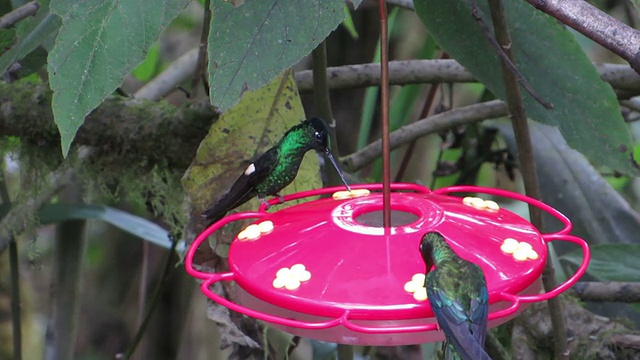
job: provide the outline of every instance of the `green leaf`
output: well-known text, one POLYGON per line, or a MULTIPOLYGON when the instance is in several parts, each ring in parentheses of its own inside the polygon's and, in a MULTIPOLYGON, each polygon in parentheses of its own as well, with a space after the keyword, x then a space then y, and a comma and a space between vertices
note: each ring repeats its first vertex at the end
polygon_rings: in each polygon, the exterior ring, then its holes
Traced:
MULTIPOLYGON (((104 221, 125 231, 164 248, 171 249, 171 243, 168 232, 156 224, 143 218, 117 209, 102 205, 68 204, 59 204, 47 204, 40 212, 40 221, 44 224, 57 223, 69 220, 80 219, 98 219, 104 221)), ((179 244, 177 251, 181 251, 185 248, 179 244)))
POLYGON ((52 106, 55 121, 61 133, 62 153, 66 156, 77 131, 84 121, 86 115, 95 108, 120 85, 124 77, 134 69, 143 60, 148 49, 157 39, 160 33, 182 10, 190 2, 186 0, 165 1, 159 4, 153 1, 139 0, 89 0, 80 2, 73 0, 58 0, 51 3, 51 10, 62 17, 62 24, 55 45, 49 56, 48 68, 50 84, 53 91, 52 106))
POLYGON ((345 28, 353 39, 358 39, 359 35, 355 27, 351 14, 350 10, 347 4, 345 3, 343 7, 345 16, 344 22, 343 20, 342 25, 345 28))
POLYGON ((159 47, 157 42, 152 45, 147 54, 144 61, 140 64, 133 70, 132 75, 138 80, 142 82, 146 82, 150 80, 153 75, 155 75, 158 68, 159 60, 159 47))
POLYGON ((211 101, 223 113, 239 101, 244 91, 257 89, 268 83, 272 79, 307 55, 337 27, 344 20, 343 0, 310 0, 302 2, 293 0, 246 0, 242 5, 235 7, 221 0, 213 0, 211 4, 213 15, 210 28, 208 49, 209 57, 209 77, 211 101))
POLYGON ((15 36, 15 30, 11 29, 0 29, 0 54, 2 54, 9 50, 13 45, 14 44, 15 36))
MULTIPOLYGON (((622 116, 614 93, 610 86, 601 80, 597 71, 576 41, 573 35, 556 21, 523 1, 505 1, 504 6, 512 39, 512 47, 517 67, 535 91, 544 99, 553 103, 555 109, 547 110, 538 103, 523 89, 524 101, 528 117, 540 122, 558 127, 570 146, 584 154, 596 164, 609 167, 627 174, 640 174, 632 157, 631 136, 622 116)), ((506 99, 498 56, 485 37, 471 14, 470 0, 415 0, 416 12, 441 46, 493 92, 499 98, 506 99)), ((478 1, 485 23, 490 26, 491 22, 486 2, 478 1)))
MULTIPOLYGON (((587 274, 594 277, 600 281, 638 281, 640 278, 640 263, 638 260, 638 254, 640 254, 640 244, 600 244, 591 246, 591 260, 588 267, 587 274)), ((560 257, 561 261, 576 267, 580 265, 582 261, 582 250, 575 250, 560 257)))
MULTIPOLYGON (((274 79, 266 86, 256 91, 246 91, 238 104, 223 115, 212 126, 208 134, 202 142, 193 161, 182 180, 183 186, 191 201, 192 208, 199 212, 211 205, 218 198, 227 191, 249 163, 278 142, 283 134, 291 127, 299 123, 304 117, 304 113, 294 78, 291 71, 286 71, 280 76, 274 79)), ((280 193, 285 194, 321 187, 318 156, 313 153, 307 153, 294 181, 280 193)), ((257 208, 258 200, 253 200, 244 208, 257 208)))
MULTIPOLYGON (((564 214, 573 222, 573 234, 582 237, 591 245, 606 243, 626 243, 637 242, 637 235, 640 231, 640 216, 620 194, 614 190, 587 160, 583 155, 569 147, 556 127, 530 122, 530 131, 535 157, 536 167, 540 180, 540 189, 543 201, 564 214)), ((493 125, 501 131, 511 152, 516 155, 517 149, 511 124, 507 121, 493 125)), ((574 245, 564 242, 553 242, 559 256, 574 249, 574 245)), ((549 216, 545 220, 546 231, 559 231, 560 225, 558 221, 549 216)))
POLYGON ((56 15, 49 13, 49 1, 39 1, 40 7, 35 15, 21 21, 17 26, 17 34, 18 40, 11 49, 4 53, 0 58, 0 73, 3 73, 14 63, 21 60, 33 51, 56 36, 58 30, 61 25, 60 18, 56 15))

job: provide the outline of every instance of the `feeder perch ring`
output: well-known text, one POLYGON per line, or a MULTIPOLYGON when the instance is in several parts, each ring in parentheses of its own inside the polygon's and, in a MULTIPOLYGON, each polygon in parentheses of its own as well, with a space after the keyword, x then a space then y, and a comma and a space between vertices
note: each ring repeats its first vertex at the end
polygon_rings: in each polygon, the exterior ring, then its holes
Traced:
MULTIPOLYGON (((367 345, 398 345, 440 341, 445 337, 437 328, 436 321, 428 301, 413 294, 420 284, 405 286, 417 274, 426 272, 418 248, 422 235, 429 231, 437 231, 447 238, 449 244, 460 256, 477 264, 485 271, 490 299, 489 326, 495 326, 514 317, 532 302, 543 301, 558 295, 570 287, 585 273, 590 257, 589 249, 585 241, 569 234, 573 225, 566 217, 548 205, 523 195, 503 190, 472 186, 455 186, 432 191, 417 184, 393 183, 391 189, 392 227, 384 228, 376 222, 382 209, 382 184, 363 184, 350 186, 359 193, 311 200, 269 213, 265 203, 257 211, 232 214, 220 220, 198 235, 186 253, 185 266, 189 275, 202 280, 201 291, 212 300, 237 312, 268 322, 273 326, 300 336, 341 343, 367 345), (193 258, 197 249, 207 237, 229 222, 252 219, 252 224, 239 232, 229 248, 229 273, 208 273, 194 269, 193 258), (552 241, 569 241, 583 248, 583 262, 572 276, 553 290, 541 294, 541 275, 547 260, 547 244, 552 241), (559 232, 541 234, 525 219, 499 206, 492 200, 474 196, 460 198, 452 193, 487 194, 522 201, 548 212, 564 225, 559 232), (232 280, 237 286, 238 304, 213 292, 213 284, 232 280)), ((291 194, 284 197, 285 203, 343 191, 344 187, 331 187, 291 194)), ((276 198, 268 200, 269 205, 280 205, 280 200, 276 198)))

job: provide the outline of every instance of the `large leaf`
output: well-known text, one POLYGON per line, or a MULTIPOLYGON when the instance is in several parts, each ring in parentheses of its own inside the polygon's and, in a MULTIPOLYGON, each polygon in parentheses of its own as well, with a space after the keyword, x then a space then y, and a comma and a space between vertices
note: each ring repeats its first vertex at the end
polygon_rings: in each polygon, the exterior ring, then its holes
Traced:
MULTIPOLYGON (((602 244, 591 246, 591 260, 586 273, 600 281, 611 281, 634 282, 640 280, 640 261, 638 261, 638 254, 640 254, 640 244, 602 244)), ((579 266, 582 260, 582 251, 573 251, 560 257, 560 260, 569 264, 573 267, 579 266)))
MULTIPOLYGON (((245 92, 240 103, 219 118, 212 126, 208 134, 202 142, 192 163, 182 180, 186 193, 190 197, 192 208, 198 212, 202 211, 228 190, 232 184, 252 160, 277 143, 286 130, 300 122, 305 117, 295 81, 290 70, 286 71, 259 90, 245 92)), ((293 183, 280 193, 285 194, 315 188, 321 186, 318 157, 314 154, 307 154, 293 183)), ((249 206, 256 208, 257 201, 255 199, 249 206)))
MULTIPOLYGON (((574 224, 573 234, 584 238, 590 245, 608 243, 625 243, 638 242, 637 235, 640 231, 640 217, 620 194, 613 189, 607 182, 589 163, 584 156, 569 147, 555 127, 530 122, 531 134, 540 186, 543 201, 565 214, 574 224)), ((511 151, 516 152, 515 139, 510 124, 498 124, 497 126, 503 134, 511 151)), ((576 247, 563 242, 553 242, 560 255, 576 247)), ((546 221, 547 231, 558 230, 549 216, 546 221)))
MULTIPOLYGON (((49 204, 42 208, 40 212, 40 220, 43 224, 54 223, 76 219, 99 219, 111 224, 129 233, 151 242, 159 246, 169 249, 172 245, 170 240, 168 231, 162 228, 156 224, 146 219, 117 209, 102 205, 74 204, 49 204)), ((179 252, 184 250, 184 244, 181 244, 176 248, 179 252)))
POLYGON ((209 77, 211 101, 222 113, 239 101, 244 91, 257 89, 266 84, 273 78, 308 54, 336 28, 344 18, 343 0, 246 0, 242 5, 235 7, 225 0, 214 0, 210 3, 213 14, 210 31, 208 48, 209 58, 209 77))
MULTIPOLYGON (((554 110, 546 110, 522 89, 525 105, 529 117, 540 122, 558 127, 570 146, 584 154, 594 163, 612 168, 627 174, 640 174, 633 159, 630 133, 622 118, 615 95, 611 88, 600 79, 597 72, 572 35, 554 19, 540 12, 524 1, 504 1, 505 9, 511 34, 516 65, 533 88, 542 98, 553 103, 554 110)), ((470 0, 416 0, 415 5, 417 13, 441 46, 493 92, 499 98, 506 99, 499 59, 495 51, 488 43, 471 13, 470 0)), ((486 1, 478 1, 485 23, 490 25, 491 21, 486 1)))
POLYGON ((51 11, 62 17, 62 24, 54 48, 49 54, 48 65, 50 84, 53 91, 52 106, 55 121, 61 133, 62 153, 66 155, 77 130, 83 122, 86 115, 95 108, 120 85, 124 77, 134 69, 143 60, 148 49, 157 39, 160 33, 182 10, 190 0, 177 0, 160 2, 143 0, 89 0, 85 1, 65 0, 54 0, 51 4, 51 11))

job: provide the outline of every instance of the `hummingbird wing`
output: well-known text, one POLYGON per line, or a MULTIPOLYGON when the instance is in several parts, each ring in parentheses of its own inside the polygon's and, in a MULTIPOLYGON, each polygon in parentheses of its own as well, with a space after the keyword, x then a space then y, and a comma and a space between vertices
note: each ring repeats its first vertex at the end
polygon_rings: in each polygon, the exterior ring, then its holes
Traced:
POLYGON ((257 195, 256 186, 266 179, 275 167, 278 161, 279 155, 277 147, 273 147, 263 154, 255 161, 250 164, 234 183, 229 191, 219 199, 217 203, 203 212, 202 215, 212 223, 217 221, 223 217, 229 211, 245 203, 257 195))
POLYGON ((429 273, 427 277, 427 291, 429 300, 440 327, 444 332, 453 349, 449 345, 448 349, 452 353, 444 357, 454 359, 459 358, 467 360, 491 360, 484 348, 484 340, 486 336, 488 307, 488 295, 483 273, 477 265, 468 263, 462 264, 448 264, 448 268, 455 265, 455 269, 449 269, 444 265, 429 273), (470 265, 467 271, 462 270, 466 265, 470 265), (452 274, 446 274, 449 270, 452 274))

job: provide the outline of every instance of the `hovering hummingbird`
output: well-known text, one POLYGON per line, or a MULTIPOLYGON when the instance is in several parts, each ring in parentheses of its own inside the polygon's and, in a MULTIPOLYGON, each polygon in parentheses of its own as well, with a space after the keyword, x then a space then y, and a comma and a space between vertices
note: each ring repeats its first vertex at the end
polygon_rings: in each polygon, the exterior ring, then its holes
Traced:
POLYGON ((420 246, 420 250, 426 266, 426 275, 425 284, 429 301, 440 328, 445 332, 446 340, 443 349, 445 359, 482 360, 492 360, 484 349, 488 317, 488 293, 484 274, 479 266, 460 257, 451 249, 442 235, 437 232, 428 232, 423 236, 420 246))
POLYGON ((243 204, 256 196, 264 203, 267 196, 282 196, 277 193, 292 182, 296 176, 300 165, 306 152, 312 149, 323 153, 332 163, 348 190, 350 189, 330 150, 329 143, 329 128, 323 119, 316 117, 304 121, 288 130, 277 144, 259 157, 256 161, 251 163, 238 178, 227 193, 220 198, 215 204, 201 214, 211 223, 218 221, 229 211, 243 204))

